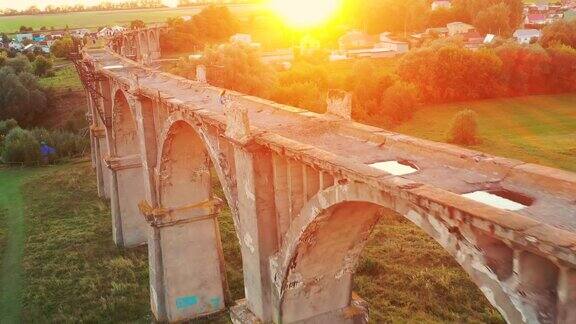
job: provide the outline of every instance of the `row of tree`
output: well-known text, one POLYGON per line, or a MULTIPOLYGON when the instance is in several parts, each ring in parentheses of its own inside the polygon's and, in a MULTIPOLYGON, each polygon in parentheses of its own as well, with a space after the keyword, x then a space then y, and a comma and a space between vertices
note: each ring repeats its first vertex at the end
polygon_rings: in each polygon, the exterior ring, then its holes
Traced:
POLYGON ((315 56, 301 56, 289 70, 275 69, 261 61, 259 51, 243 44, 229 44, 206 48, 202 61, 183 60, 170 71, 193 79, 196 64, 202 63, 208 67, 208 78, 211 84, 271 99, 278 102, 321 112, 325 110, 325 99, 327 91, 332 88, 344 89, 354 93, 354 113, 357 119, 368 122, 397 124, 410 119, 414 110, 422 103, 442 103, 489 98, 576 91, 576 51, 574 41, 576 37, 576 23, 558 22, 544 29, 542 44, 520 45, 512 41, 494 44, 476 51, 465 48, 459 39, 451 39, 436 41, 425 47, 411 51, 398 60, 387 61, 363 60, 354 63, 350 68, 338 69, 324 57, 323 61, 315 56), (390 68, 383 67, 383 62, 394 67, 390 68))
POLYGON ((172 18, 167 20, 170 30, 161 39, 161 46, 163 53, 199 51, 203 50, 206 45, 220 43, 227 40, 229 37, 237 32, 239 28, 239 22, 227 7, 217 6, 209 6, 196 15, 194 15, 191 19, 186 21, 181 18, 172 18))
POLYGON ((51 70, 51 62, 43 56, 37 56, 33 62, 29 61, 28 57, 23 55, 19 55, 14 58, 10 58, 0 55, 0 120, 12 118, 16 119, 21 125, 28 126, 37 125, 49 110, 50 104, 53 100, 53 93, 49 90, 41 87, 35 74, 40 75, 47 75, 51 70))
POLYGON ((370 33, 380 33, 385 31, 408 34, 407 32, 420 31, 428 27, 441 27, 451 22, 459 21, 473 24, 482 33, 494 33, 500 35, 510 35, 512 31, 521 25, 523 14, 523 0, 452 0, 451 8, 440 8, 432 11, 429 0, 400 1, 394 0, 367 0, 363 1, 345 0, 340 19, 351 23, 356 27, 370 33))
POLYGON ((90 6, 86 6, 81 4, 71 5, 48 5, 42 9, 41 9, 36 6, 31 6, 23 10, 19 10, 8 8, 0 11, 0 15, 8 16, 21 15, 55 14, 62 13, 78 12, 123 9, 134 9, 157 8, 165 7, 161 0, 127 0, 125 1, 104 1, 98 4, 90 6))

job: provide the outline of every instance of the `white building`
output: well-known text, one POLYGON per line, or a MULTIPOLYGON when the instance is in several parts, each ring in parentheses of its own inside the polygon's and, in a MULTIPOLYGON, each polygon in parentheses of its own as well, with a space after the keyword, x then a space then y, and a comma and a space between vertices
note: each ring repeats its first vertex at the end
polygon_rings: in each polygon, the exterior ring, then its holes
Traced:
POLYGON ((15 41, 11 41, 9 44, 9 48, 15 50, 20 51, 25 47, 22 44, 22 43, 15 41))
POLYGON ((451 1, 447 0, 437 0, 432 2, 431 7, 432 10, 436 10, 442 8, 446 9, 450 9, 451 7, 451 1))
POLYGON ((535 41, 539 39, 541 35, 540 31, 536 29, 517 29, 513 34, 513 36, 519 44, 529 44, 533 41, 535 41))
POLYGON ((401 41, 392 40, 387 37, 386 35, 382 34, 380 36, 380 42, 376 44, 375 44, 374 48, 396 52, 396 54, 399 54, 408 52, 409 48, 409 43, 401 41))
POLYGON ((252 43, 252 39, 251 35, 247 34, 242 34, 238 33, 240 34, 236 34, 230 37, 230 42, 233 43, 239 43, 250 44, 252 43))
POLYGON ((87 34, 90 34, 90 30, 86 29, 76 29, 78 30, 74 30, 71 32, 72 36, 80 38, 84 38, 87 34))
POLYGON ((475 29, 475 27, 469 24, 461 22, 451 22, 453 23, 449 23, 445 26, 448 28, 448 35, 450 36, 454 36, 460 34, 465 34, 475 29))
POLYGON ((31 33, 22 33, 20 34, 16 34, 14 39, 18 42, 21 43, 25 40, 33 41, 33 34, 31 33))

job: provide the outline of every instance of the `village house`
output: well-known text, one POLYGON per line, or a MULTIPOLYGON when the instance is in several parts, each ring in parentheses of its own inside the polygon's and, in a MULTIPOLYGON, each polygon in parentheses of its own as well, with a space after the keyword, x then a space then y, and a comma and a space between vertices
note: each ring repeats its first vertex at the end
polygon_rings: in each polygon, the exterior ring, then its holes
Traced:
POLYGON ((230 38, 230 42, 233 43, 238 43, 251 44, 252 42, 252 38, 250 34, 245 34, 237 33, 239 34, 232 35, 230 38))
POLYGON ((124 27, 118 26, 114 26, 112 27, 105 27, 101 29, 97 32, 96 37, 101 38, 106 38, 115 36, 117 34, 121 33, 127 29, 124 27))
POLYGON ((239 33, 230 37, 230 43, 237 44, 244 44, 249 46, 253 48, 261 48, 261 44, 256 42, 253 42, 252 36, 249 34, 243 34, 239 33))
POLYGON ((27 40, 28 41, 33 41, 33 34, 31 33, 19 33, 21 34, 16 34, 14 40, 19 43, 22 43, 27 40))
POLYGON ((475 30, 471 30, 467 32, 459 35, 463 38, 464 42, 464 47, 469 49, 472 50, 476 50, 478 49, 484 44, 486 37, 481 35, 480 33, 475 30))
POLYGON ((464 34, 469 32, 475 30, 475 27, 469 24, 461 22, 451 22, 453 23, 448 23, 446 26, 448 30, 448 35, 450 36, 454 36, 460 34, 464 34))
POLYGON ((393 40, 389 38, 387 33, 382 33, 379 38, 379 42, 374 45, 375 50, 376 49, 382 49, 390 51, 395 52, 395 54, 400 54, 408 52, 409 48, 409 44, 408 42, 393 40))
POLYGON ((530 26, 540 27, 545 25, 547 22, 547 16, 546 14, 538 13, 531 13, 526 16, 524 22, 525 25, 530 26))
POLYGON ((446 27, 436 27, 432 28, 428 28, 425 30, 425 34, 435 38, 440 38, 447 37, 449 34, 449 29, 446 27))
POLYGON ((375 43, 374 37, 360 31, 354 30, 348 32, 344 35, 339 38, 338 42, 340 50, 346 50, 364 48, 372 48, 376 42, 375 43))
POLYGON ((91 33, 90 30, 86 29, 76 29, 71 32, 71 36, 77 38, 83 38, 91 33))
POLYGON ((517 29, 513 34, 514 39, 520 44, 529 44, 539 39, 541 35, 540 31, 536 29, 517 29))
POLYGON ((451 7, 451 1, 447 0, 435 0, 437 1, 433 1, 431 5, 431 8, 433 11, 439 9, 443 8, 444 9, 450 9, 451 7))
POLYGON ((41 34, 33 34, 32 39, 33 42, 40 42, 45 41, 46 37, 45 35, 41 34))
POLYGON ((9 43, 8 47, 13 50, 20 51, 24 48, 24 45, 21 43, 14 40, 9 43))

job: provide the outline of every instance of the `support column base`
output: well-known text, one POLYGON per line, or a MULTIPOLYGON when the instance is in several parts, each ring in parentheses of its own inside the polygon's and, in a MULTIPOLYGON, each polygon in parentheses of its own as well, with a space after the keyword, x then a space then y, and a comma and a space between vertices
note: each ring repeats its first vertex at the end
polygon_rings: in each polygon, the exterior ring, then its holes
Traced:
MULTIPOLYGON (((369 319, 369 304, 354 292, 352 298, 351 305, 342 309, 318 315, 308 319, 299 321, 292 323, 303 324, 321 324, 325 323, 334 324, 367 324, 369 319)), ((262 323, 249 309, 244 299, 237 301, 235 306, 230 307, 230 317, 233 324, 260 324, 262 323)))
POLYGON ((249 309, 244 298, 236 302, 236 305, 230 307, 230 317, 233 324, 258 324, 262 323, 249 309))

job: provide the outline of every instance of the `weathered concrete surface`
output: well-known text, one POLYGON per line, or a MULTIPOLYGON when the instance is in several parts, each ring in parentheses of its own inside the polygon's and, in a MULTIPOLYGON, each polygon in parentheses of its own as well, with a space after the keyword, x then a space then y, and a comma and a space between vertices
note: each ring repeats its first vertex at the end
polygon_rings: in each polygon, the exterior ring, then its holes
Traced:
MULTIPOLYGON (((234 307, 231 316, 234 322, 331 323, 365 322, 367 312, 351 291, 352 280, 363 245, 384 209, 395 211, 415 223, 448 251, 469 275, 492 304, 512 323, 571 323, 575 316, 576 302, 574 273, 576 266, 576 174, 497 157, 445 144, 431 142, 385 131, 348 120, 349 99, 344 92, 329 97, 332 107, 326 116, 209 86, 200 71, 198 82, 156 71, 107 51, 85 52, 85 60, 102 79, 100 88, 118 89, 102 93, 111 102, 120 94, 126 98, 136 126, 128 132, 124 123, 108 125, 105 132, 112 157, 127 159, 127 155, 119 155, 113 143, 128 143, 127 139, 134 139, 130 147, 141 160, 140 216, 151 224, 148 238, 150 255, 152 307, 158 318, 172 321, 197 317, 223 308, 209 303, 226 286, 216 223, 204 213, 198 214, 198 205, 212 201, 210 166, 214 167, 231 210, 242 251, 246 300, 234 307), (526 206, 516 212, 500 209, 461 196, 474 191, 488 191, 526 206), (387 161, 414 166, 417 171, 403 176, 394 176, 369 165, 387 161), (185 311, 177 307, 182 304, 190 305, 185 311)), ((115 116, 123 105, 104 105, 106 115, 115 116)), ((124 202, 124 193, 116 192, 112 183, 110 196, 124 202)), ((105 158, 100 151, 93 161, 105 158)))

